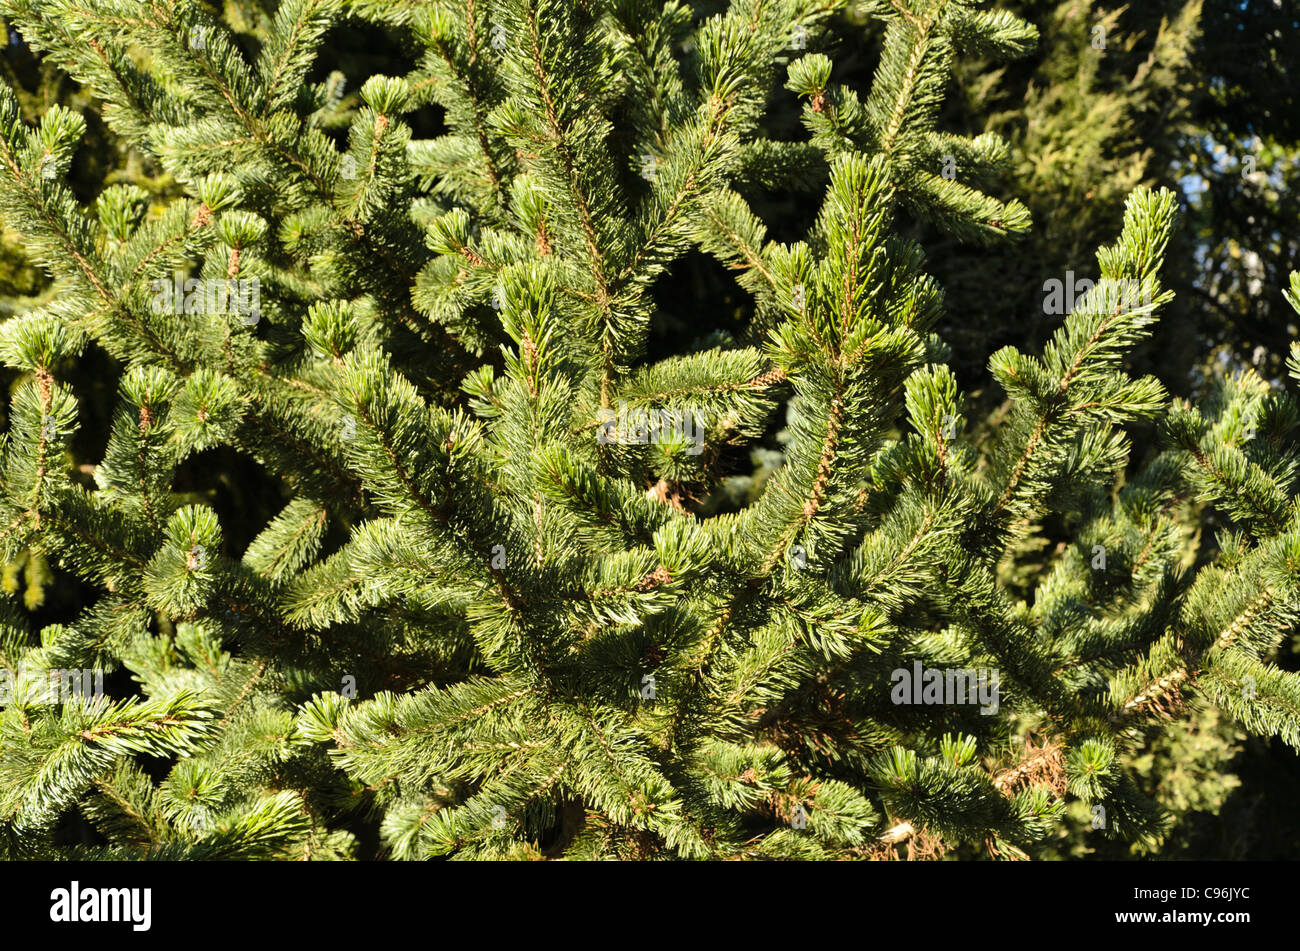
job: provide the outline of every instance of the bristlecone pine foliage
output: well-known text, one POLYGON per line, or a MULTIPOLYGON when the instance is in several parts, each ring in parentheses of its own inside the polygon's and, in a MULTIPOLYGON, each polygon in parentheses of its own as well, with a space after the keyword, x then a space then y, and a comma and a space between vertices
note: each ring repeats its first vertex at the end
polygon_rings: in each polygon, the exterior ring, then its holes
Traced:
POLYGON ((989 361, 1011 407, 987 447, 962 440, 962 398, 932 326, 945 303, 899 223, 922 217, 962 240, 992 243, 1031 228, 1026 208, 976 187, 1007 154, 997 137, 955 138, 933 125, 955 55, 1022 56, 1035 32, 1014 17, 958 0, 858 3, 854 14, 886 22, 879 69, 865 94, 833 84, 826 42, 843 0, 737 0, 707 17, 681 2, 516 0, 455 2, 290 0, 240 35, 189 0, 3 0, 0 9, 29 43, 100 97, 111 129, 175 177, 173 200, 114 184, 84 207, 62 183, 85 123, 61 107, 28 129, 9 91, 0 92, 0 214, 60 285, 50 304, 3 323, 0 356, 16 378, 0 470, 0 538, 7 563, 34 553, 98 594, 80 615, 35 630, 17 600, 1 601, 0 664, 12 673, 0 721, 0 848, 7 857, 349 858, 368 824, 393 858, 822 858, 944 853, 1022 857, 1060 826, 1071 798, 1087 803, 1097 837, 1152 837, 1166 820, 1120 766, 1121 754, 1198 693, 1256 731, 1300 743, 1300 684, 1266 658, 1297 621, 1296 403, 1253 375, 1226 380, 1209 406, 1174 405, 1155 378, 1131 379, 1122 364, 1169 298, 1157 276, 1176 215, 1172 193, 1134 192, 1115 245, 1097 252, 1098 280, 1039 357, 1004 348, 989 361), (651 363, 645 356, 657 279, 692 248, 717 258, 753 298, 750 326, 651 363), (244 552, 230 549, 214 508, 174 486, 179 466, 220 447, 256 460, 287 502, 244 552), (357 100, 317 57, 332 26, 350 17, 404 33, 419 50, 413 73, 366 78, 357 100), (727 454, 759 438, 786 413, 785 460, 752 505, 702 518, 691 506, 717 486, 727 454), (77 464, 78 398, 68 381, 93 349, 120 366, 119 403, 102 454, 77 464), (829 183, 806 241, 774 243, 742 195, 820 173, 829 183), (999 706, 894 703, 894 670, 996 670, 999 706), (1012 597, 998 578, 1004 552, 1047 519, 1071 533, 1028 603, 1012 597), (1210 504, 1236 526, 1215 560, 1197 570, 1184 512, 1210 504), (107 670, 115 692, 48 702, 46 671, 107 670), (767 140, 761 123, 771 97, 802 96, 806 141, 767 140), (1160 419, 1165 448, 1134 472, 1125 424, 1160 419), (667 423, 701 422, 704 448, 670 424, 631 434, 608 421, 624 409, 667 423), (446 135, 417 142, 402 117, 434 105, 445 111, 446 135), (256 281, 258 306, 232 307, 203 289, 256 281), (78 815, 103 837, 67 844, 78 815))

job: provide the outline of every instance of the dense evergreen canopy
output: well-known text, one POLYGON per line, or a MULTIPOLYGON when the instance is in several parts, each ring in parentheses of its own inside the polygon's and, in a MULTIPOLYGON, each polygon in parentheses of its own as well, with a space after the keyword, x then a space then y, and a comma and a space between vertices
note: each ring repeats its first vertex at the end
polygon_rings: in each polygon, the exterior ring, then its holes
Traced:
MULTIPOLYGON (((250 858, 455 858, 743 858, 1038 857, 1159 850, 1182 813, 1221 801, 1229 788, 1214 775, 1169 790, 1164 762, 1198 730, 1221 738, 1238 729, 1300 747, 1300 677, 1289 668, 1300 609, 1300 507, 1297 502, 1300 348, 1272 333, 1258 370, 1185 355, 1162 366, 1148 348, 1182 288, 1166 286, 1166 256, 1191 253, 1177 194, 1122 156, 1153 101, 1178 114, 1164 150, 1231 116, 1188 99, 1200 2, 1126 35, 1120 13, 1050 20, 1059 60, 1029 68, 1041 31, 1025 16, 965 0, 745 0, 708 4, 638 0, 294 0, 230 5, 223 18, 195 0, 0 0, 24 45, 92 95, 122 167, 84 194, 67 183, 89 120, 65 104, 34 111, 15 72, 0 93, 0 217, 49 284, 32 279, 0 325, 0 356, 13 382, 0 464, 0 669, 0 853, 7 857, 250 858), (330 59, 369 35, 392 45, 389 63, 330 59), (1084 191, 1089 215, 1054 217, 1059 195, 1084 191), (1096 60, 1113 52, 1132 84, 1098 80, 1096 60), (1004 75, 1029 90, 1014 108, 990 92, 1004 75), (981 81, 998 116, 961 101, 981 81), (1070 307, 1047 302, 1068 264, 1070 307), (1013 317, 987 303, 999 294, 1031 310, 1013 317)), ((1231 199, 1216 193, 1190 216, 1216 237, 1240 242, 1253 228, 1217 225, 1231 199)), ((1300 311, 1300 274, 1251 293, 1300 311)), ((1261 165, 1291 176, 1285 126, 1261 165)), ((1202 290, 1227 307, 1242 278, 1202 290)), ((1261 198, 1274 221, 1291 206, 1261 198)))

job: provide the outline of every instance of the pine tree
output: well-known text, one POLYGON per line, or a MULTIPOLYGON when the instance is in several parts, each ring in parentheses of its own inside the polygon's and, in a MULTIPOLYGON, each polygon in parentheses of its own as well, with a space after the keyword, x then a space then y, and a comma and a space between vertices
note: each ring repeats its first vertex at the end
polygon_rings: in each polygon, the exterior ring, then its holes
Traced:
POLYGON ((936 117, 957 56, 1022 56, 1036 35, 1021 19, 959 0, 896 0, 859 6, 885 30, 879 65, 865 94, 832 81, 833 60, 818 50, 838 0, 735 0, 715 15, 641 0, 504 0, 477 4, 285 0, 260 29, 236 36, 189 0, 8 0, 1 6, 29 42, 96 93, 113 132, 153 155, 184 193, 160 202, 135 185, 109 185, 85 208, 61 181, 85 122, 59 107, 28 128, 11 93, 0 92, 0 213, 56 282, 57 295, 0 326, 0 359, 18 374, 0 468, 3 560, 39 559, 95 593, 77 616, 37 628, 13 601, 0 601, 0 661, 11 674, 0 719, 0 812, 6 855, 164 858, 355 857, 359 830, 375 824, 394 858, 824 858, 938 854, 1026 857, 1051 840, 1076 802, 1096 836, 1150 841, 1166 822, 1120 760, 1194 691, 1252 730, 1298 745, 1300 683, 1268 659, 1297 621, 1294 401, 1246 372, 1199 407, 1172 402, 1157 379, 1129 375, 1124 360, 1171 298, 1158 277, 1177 214, 1173 193, 1140 189, 1129 197, 1117 240, 1097 253, 1098 279, 1038 357, 1007 346, 989 359, 1010 406, 988 446, 963 437, 963 398, 934 327, 946 304, 904 222, 921 218, 961 241, 994 245, 1031 227, 1026 206, 977 187, 1009 154, 1001 138, 942 132, 936 117), (692 248, 717 258, 754 299, 746 330, 647 359, 657 283, 692 248), (317 80, 316 53, 341 17, 385 25, 420 50, 411 74, 370 76, 345 106, 338 75, 317 80), (219 497, 185 490, 177 474, 236 456, 260 465, 283 505, 250 542, 233 537, 219 497), (822 168, 830 179, 804 240, 771 241, 743 192, 822 168), (700 504, 785 406, 785 457, 752 503, 702 514, 700 504), (107 438, 83 440, 70 369, 101 351, 121 370, 107 438), (1006 555, 1049 519, 1072 535, 1024 598, 1001 574, 1006 555), (1235 527, 1202 565, 1184 527, 1192 506, 1217 506, 1235 527), (769 139, 760 120, 782 89, 802 99, 804 140, 769 139), (113 690, 48 692, 52 672, 107 671, 113 690), (1133 461, 1126 425, 1160 419, 1165 451, 1133 461), (445 133, 414 139, 418 115, 441 107, 445 133), (72 813, 99 835, 72 847, 60 839, 72 813), (94 463, 70 465, 92 443, 94 463))

